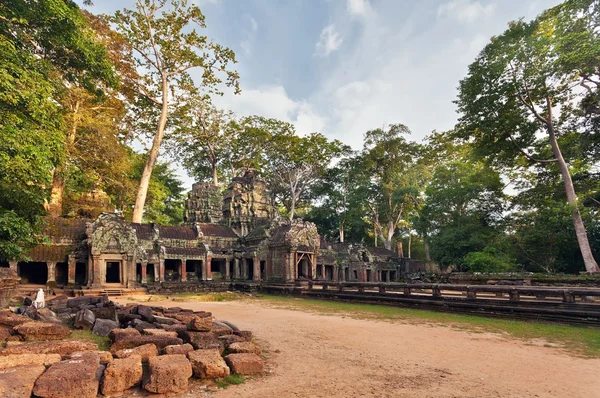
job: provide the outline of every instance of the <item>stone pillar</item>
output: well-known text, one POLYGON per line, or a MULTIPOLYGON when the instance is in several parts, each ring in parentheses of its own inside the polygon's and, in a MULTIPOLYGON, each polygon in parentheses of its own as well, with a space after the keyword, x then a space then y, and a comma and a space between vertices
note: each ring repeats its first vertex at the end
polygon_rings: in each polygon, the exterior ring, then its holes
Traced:
POLYGON ((160 280, 160 261, 159 263, 155 263, 153 264, 154 270, 154 280, 151 282, 155 282, 160 280))
POLYGON ((208 255, 207 255, 206 259, 205 270, 203 277, 204 280, 212 280, 211 267, 212 257, 208 255))
POLYGON ((235 258, 234 261, 234 273, 233 278, 235 279, 239 279, 241 278, 240 267, 240 260, 239 258, 235 258))
POLYGON ((181 271, 180 273, 181 277, 181 281, 186 281, 187 279, 186 265, 186 261, 185 259, 180 261, 180 267, 181 271))
POLYGON ((56 262, 47 262, 47 276, 48 274, 47 280, 47 284, 53 282, 55 283, 56 267, 56 262))
POLYGON ((68 258, 68 285, 74 285, 75 283, 76 264, 76 260, 74 256, 70 255, 68 258))
POLYGON ((11 260, 13 261, 9 261, 9 268, 14 271, 18 274, 18 261, 11 260))
POLYGON ((230 269, 231 259, 226 259, 225 262, 225 279, 228 280, 230 279, 230 269))
POLYGON ((261 280, 260 269, 260 263, 257 257, 254 257, 253 260, 253 280, 255 281, 259 281, 261 280))
POLYGON ((367 280, 367 270, 368 269, 364 268, 362 270, 362 282, 366 282, 367 280))
POLYGON ((147 261, 142 261, 141 264, 141 282, 142 284, 146 284, 147 282, 147 261))
POLYGON ((159 262, 159 273, 158 277, 160 282, 163 282, 165 279, 165 266, 164 259, 160 259, 159 262))
POLYGON ((333 281, 338 281, 339 277, 339 267, 340 266, 337 265, 333 266, 333 273, 332 278, 333 276, 333 281))

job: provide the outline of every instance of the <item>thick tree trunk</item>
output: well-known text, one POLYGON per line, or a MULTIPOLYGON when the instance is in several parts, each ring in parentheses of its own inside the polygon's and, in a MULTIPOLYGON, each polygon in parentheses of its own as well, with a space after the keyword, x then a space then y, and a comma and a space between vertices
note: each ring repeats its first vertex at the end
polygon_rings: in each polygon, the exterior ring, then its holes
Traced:
POLYGON ((402 241, 399 241, 397 244, 397 248, 398 256, 402 258, 404 258, 403 244, 402 241))
POLYGON ((215 186, 217 186, 219 185, 217 169, 216 164, 213 163, 212 166, 213 182, 215 186))
POLYGON ((66 138, 64 152, 61 162, 54 170, 51 190, 50 201, 47 207, 50 217, 58 217, 62 216, 65 181, 66 162, 74 143, 78 127, 80 102, 77 100, 72 108, 72 123, 70 131, 67 133, 66 138))
POLYGON ((548 117, 547 127, 551 145, 554 156, 557 161, 562 177, 567 198, 568 203, 572 208, 572 215, 577 238, 587 272, 600 272, 598 265, 593 256, 585 228, 578 206, 578 201, 568 167, 564 159, 561 151, 559 147, 552 123, 551 102, 547 97, 548 117))
POLYGON ((344 243, 344 223, 340 223, 339 232, 339 237, 340 243, 344 243))
POLYGON ((295 196, 296 195, 292 194, 290 210, 289 218, 290 222, 292 221, 294 216, 295 210, 295 205, 296 199, 295 201, 295 196))
POLYGON ((425 257, 426 261, 431 261, 429 245, 427 241, 427 239, 425 235, 423 238, 424 243, 424 247, 425 257))
POLYGON ((411 250, 412 240, 412 236, 409 230, 408 243, 408 249, 407 247, 408 253, 407 252, 409 260, 411 257, 411 250))
POLYGON ((155 165, 159 154, 159 150, 162 142, 167 119, 168 109, 168 83, 165 76, 162 83, 162 108, 157 129, 149 155, 143 171, 138 190, 132 217, 132 221, 135 223, 142 223, 143 212, 150 180, 155 165))

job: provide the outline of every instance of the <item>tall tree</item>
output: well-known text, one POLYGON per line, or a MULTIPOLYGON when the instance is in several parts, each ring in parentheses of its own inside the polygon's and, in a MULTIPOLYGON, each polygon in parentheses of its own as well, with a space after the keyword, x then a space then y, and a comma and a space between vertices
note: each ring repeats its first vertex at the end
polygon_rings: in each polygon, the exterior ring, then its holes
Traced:
POLYGON ((600 36, 598 28, 600 17, 600 3, 590 0, 572 0, 547 11, 530 23, 520 21, 511 23, 505 33, 492 39, 469 68, 469 75, 460 83, 458 103, 461 114, 459 137, 473 141, 480 152, 494 162, 515 163, 516 156, 524 156, 528 161, 554 168, 561 175, 567 202, 571 208, 574 227, 586 270, 591 273, 600 271, 592 252, 579 207, 579 203, 572 179, 570 166, 561 149, 560 140, 569 132, 562 122, 571 118, 573 110, 584 94, 598 91, 598 55, 600 51, 600 36))
POLYGON ((239 89, 237 72, 228 70, 228 65, 236 60, 233 51, 200 34, 197 29, 205 28, 205 18, 198 6, 192 4, 187 0, 137 0, 135 10, 125 9, 117 12, 109 19, 130 44, 136 55, 135 60, 140 77, 135 87, 141 98, 138 104, 138 115, 141 129, 147 128, 154 123, 155 131, 152 137, 152 143, 141 178, 132 217, 133 222, 141 222, 152 171, 157 161, 167 124, 169 113, 175 105, 186 99, 195 88, 190 70, 197 68, 202 70, 200 77, 201 90, 207 94, 220 93, 221 76, 225 75, 225 84, 234 87, 237 94, 239 89))
POLYGON ((279 193, 280 202, 284 204, 287 210, 290 222, 294 217, 298 203, 305 199, 313 185, 322 177, 330 163, 349 149, 338 140, 329 141, 323 134, 315 133, 301 137, 296 135, 292 125, 281 122, 283 125, 278 129, 278 133, 273 135, 266 150, 266 161, 265 174, 274 192, 279 193))
POLYGON ((404 124, 391 125, 386 129, 377 129, 368 131, 365 135, 362 157, 363 172, 368 176, 363 194, 370 212, 375 234, 379 236, 383 242, 386 249, 391 249, 393 241, 399 228, 409 226, 409 218, 419 202, 424 185, 424 169, 419 163, 421 149, 420 145, 407 140, 403 135, 410 134, 410 130, 404 124))
POLYGON ((64 140, 64 122, 62 113, 58 105, 64 81, 76 82, 83 81, 89 83, 83 86, 94 91, 93 83, 99 80, 114 81, 114 75, 104 48, 94 42, 79 8, 72 1, 58 0, 32 1, 14 0, 0 2, 0 79, 2 87, 0 91, 0 260, 23 258, 26 248, 37 241, 41 217, 44 213, 43 204, 46 199, 54 167, 60 163, 64 140))

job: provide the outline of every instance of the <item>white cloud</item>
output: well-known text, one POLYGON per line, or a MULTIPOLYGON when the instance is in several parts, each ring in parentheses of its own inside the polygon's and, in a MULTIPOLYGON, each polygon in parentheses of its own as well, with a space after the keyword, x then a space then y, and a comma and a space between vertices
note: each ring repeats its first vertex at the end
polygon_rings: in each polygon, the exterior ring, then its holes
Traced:
POLYGON ((336 31, 334 25, 332 24, 324 28, 321 33, 319 41, 316 44, 316 54, 320 56, 326 56, 339 48, 343 40, 336 31))
POLYGON ((250 22, 248 27, 243 28, 244 39, 240 42, 240 46, 243 52, 246 56, 250 56, 252 52, 252 43, 254 40, 256 32, 258 29, 258 24, 256 20, 252 16, 246 15, 245 18, 250 22))
POLYGON ((358 16, 365 15, 370 11, 370 4, 368 0, 347 0, 347 8, 350 14, 358 16))
POLYGON ((493 14, 496 7, 495 3, 484 5, 478 1, 464 0, 452 0, 439 6, 437 12, 438 17, 447 16, 456 19, 461 22, 471 23, 476 21, 481 18, 489 17, 493 14))

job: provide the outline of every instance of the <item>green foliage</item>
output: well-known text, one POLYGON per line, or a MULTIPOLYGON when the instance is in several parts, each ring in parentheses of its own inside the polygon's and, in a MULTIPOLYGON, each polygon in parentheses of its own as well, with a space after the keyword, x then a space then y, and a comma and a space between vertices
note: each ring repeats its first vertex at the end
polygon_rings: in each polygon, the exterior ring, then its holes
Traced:
POLYGON ((493 247, 487 246, 481 251, 470 252, 461 260, 463 261, 467 271, 472 272, 492 273, 497 272, 508 272, 513 271, 517 268, 513 258, 493 247))

